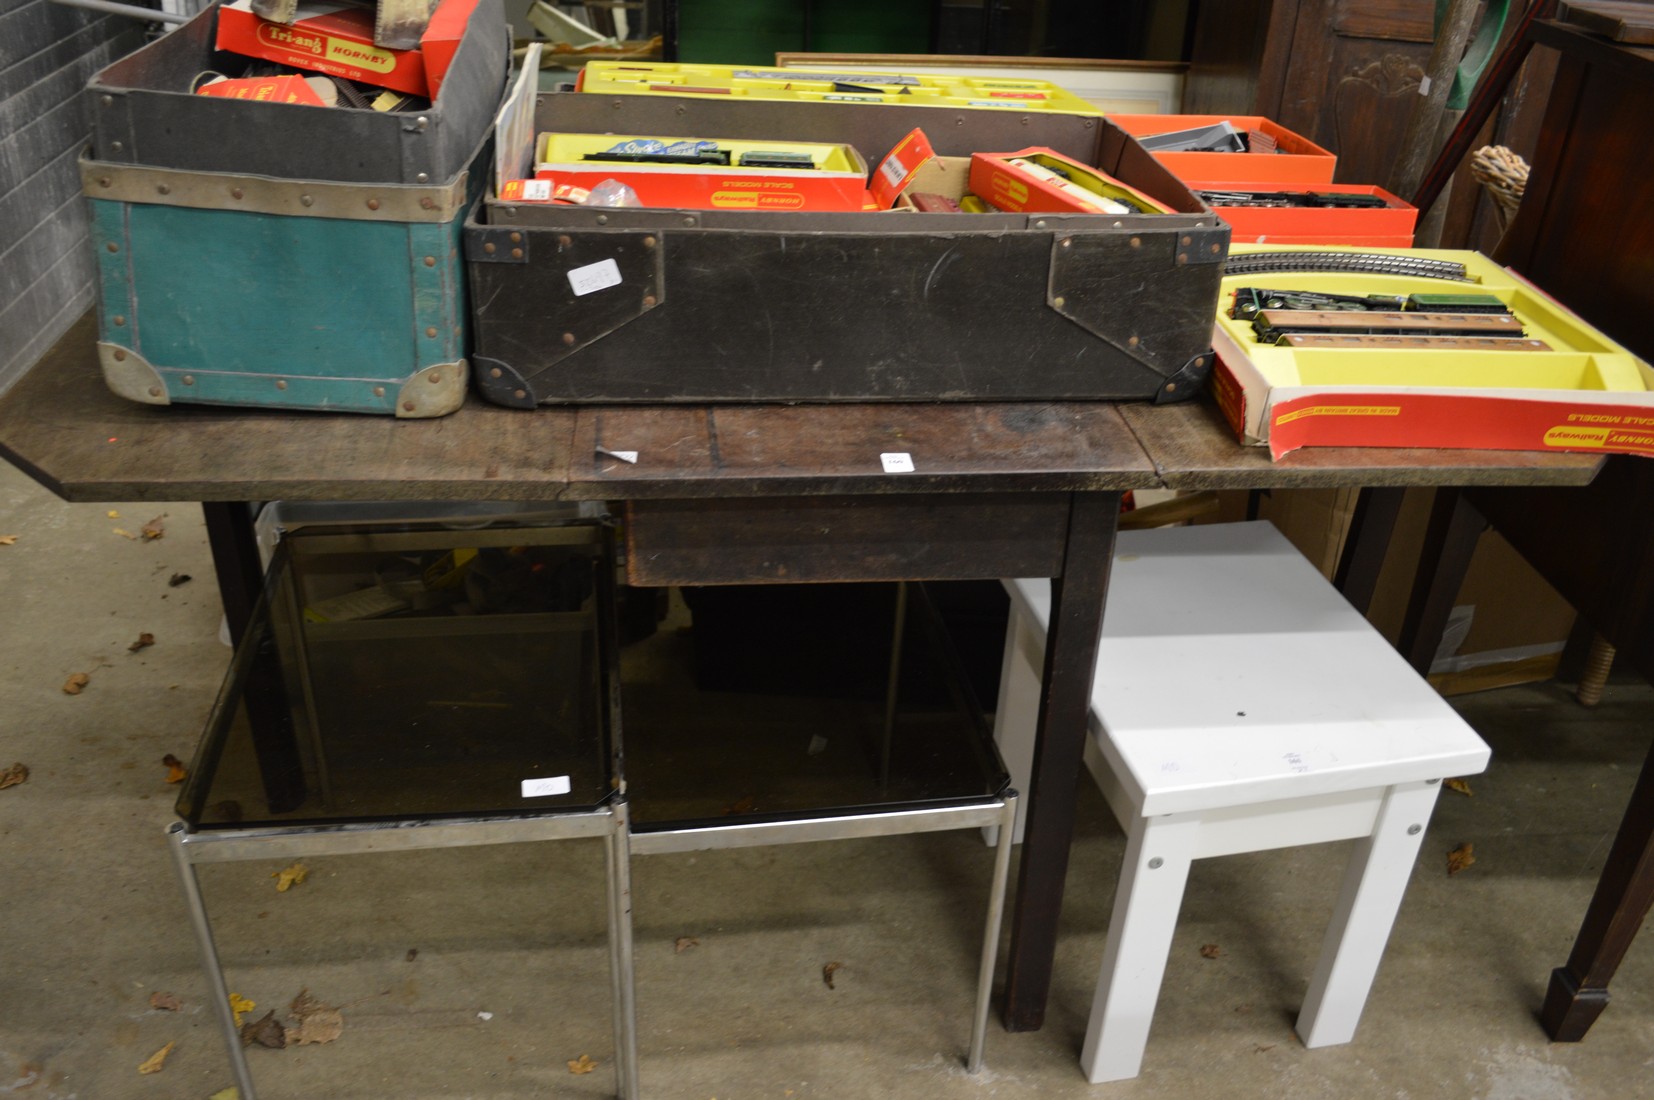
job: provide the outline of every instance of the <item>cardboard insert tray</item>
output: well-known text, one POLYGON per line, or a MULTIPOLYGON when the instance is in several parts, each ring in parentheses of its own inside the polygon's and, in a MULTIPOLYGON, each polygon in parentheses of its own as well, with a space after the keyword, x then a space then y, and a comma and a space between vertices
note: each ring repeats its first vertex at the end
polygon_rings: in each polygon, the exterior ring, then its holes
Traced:
MULTIPOLYGON (((1304 446, 1370 446, 1579 451, 1654 455, 1654 370, 1516 274, 1475 252, 1439 250, 1375 250, 1235 244, 1229 274, 1225 276, 1213 338, 1219 362, 1212 383, 1220 408, 1244 444, 1268 446, 1274 458, 1304 446), (1243 287, 1349 295, 1491 295, 1507 306, 1523 333, 1505 345, 1470 337, 1462 348, 1398 347, 1406 338, 1345 338, 1338 348, 1262 343, 1250 320, 1229 316, 1234 293, 1243 287), (1371 256, 1400 271, 1432 264, 1462 265, 1465 281, 1403 273, 1337 270, 1371 256), (1247 271, 1249 263, 1287 264, 1303 261, 1301 270, 1247 271)), ((1488 315, 1461 317, 1468 326, 1486 325, 1488 315)))

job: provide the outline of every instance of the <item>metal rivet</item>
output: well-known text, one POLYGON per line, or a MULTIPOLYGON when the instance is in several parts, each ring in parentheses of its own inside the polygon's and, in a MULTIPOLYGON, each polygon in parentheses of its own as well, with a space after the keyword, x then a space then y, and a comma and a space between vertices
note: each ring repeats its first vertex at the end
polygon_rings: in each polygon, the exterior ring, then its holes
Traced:
POLYGON ((422 209, 431 210, 437 209, 435 201, 427 197, 420 200, 420 205, 422 209))
POLYGON ((1180 265, 1187 263, 1188 259, 1187 253, 1178 253, 1176 257, 1176 263, 1180 265))
POLYGON ((495 379, 503 378, 503 370, 497 367, 490 370, 490 376, 495 379))
POLYGON ((611 106, 615 109, 621 109, 623 105, 622 101, 619 99, 617 99, 612 102, 611 106))
POLYGON ((519 243, 523 240, 521 232, 514 231, 509 234, 509 240, 513 243, 519 243))
POLYGON ((114 325, 118 327, 124 326, 126 322, 124 315, 115 315, 112 319, 114 325))
POLYGON ((1418 824, 1413 824, 1408 827, 1407 831, 1408 835, 1418 835, 1422 830, 1422 825, 1418 824))
POLYGON ((1031 120, 1028 116, 1024 116, 1020 121, 1021 125, 1025 126, 1029 125, 1031 120))
POLYGON ((415 119, 417 128, 422 131, 428 127, 429 123, 428 117, 424 116, 420 116, 415 119))
POLYGON ((566 345, 573 345, 576 341, 574 334, 570 332, 565 332, 562 336, 562 342, 566 345))
POLYGON ((429 338, 435 338, 438 334, 438 330, 435 326, 427 327, 424 334, 429 338))
POLYGON ((104 95, 100 97, 100 105, 107 107, 112 106, 114 101, 112 96, 108 95, 104 95))
POLYGON ((405 401, 402 406, 403 410, 410 412, 414 411, 416 407, 413 401, 405 401))
POLYGON ((1043 229, 1047 228, 1048 224, 1045 220, 1037 220, 1034 224, 1034 228, 1039 229, 1043 229))
POLYGON ((242 188, 238 187, 232 189, 230 193, 232 197, 239 200, 244 197, 244 192, 242 188))
POLYGON ((521 259, 524 254, 523 250, 520 248, 513 248, 511 251, 512 258, 517 259, 521 259))
POLYGON ((159 194, 164 195, 170 194, 171 189, 169 185, 165 184, 159 184, 156 189, 159 194))
POLYGON ((657 303, 657 298, 653 295, 646 295, 643 299, 643 305, 647 308, 653 308, 657 303))
POLYGON ((436 260, 434 256, 426 256, 423 260, 425 266, 430 267, 434 267, 436 263, 436 260))
POLYGON ((1128 346, 1135 347, 1139 345, 1140 341, 1140 336, 1133 335, 1128 338, 1128 346))
POLYGON ((514 397, 520 400, 526 398, 527 395, 525 390, 521 389, 514 390, 514 397))
POLYGON ((427 376, 427 381, 434 384, 441 382, 442 377, 440 371, 432 370, 427 376))
POLYGON ((1188 247, 1192 242, 1192 238, 1189 236, 1183 236, 1180 240, 1181 246, 1188 247))
POLYGON ((300 196, 300 201, 302 205, 308 207, 313 205, 314 201, 313 196, 306 194, 300 196))
POLYGON ((109 242, 106 246, 107 251, 111 253, 115 253, 119 251, 119 248, 117 244, 113 242, 109 242))
POLYGON ((1210 246, 1210 252, 1215 255, 1220 253, 1221 249, 1221 245, 1215 243, 1210 246))
POLYGON ((416 175, 416 182, 421 183, 426 183, 429 179, 428 173, 421 172, 416 175))
POLYGON ((490 242, 483 245, 485 253, 492 254, 496 252, 497 247, 494 243, 490 242))
POLYGON ((118 140, 111 143, 111 151, 117 153, 118 153, 124 150, 124 144, 118 140))
POLYGON ((148 390, 149 395, 153 397, 159 397, 162 395, 162 391, 160 387, 151 386, 148 390))
POLYGON ((1170 382, 1164 387, 1166 392, 1175 392, 1179 386, 1174 382, 1170 382))
POLYGON ((687 216, 682 219, 682 224, 686 227, 694 227, 696 224, 696 219, 691 216, 687 216))
POLYGON ((1094 127, 1094 120, 1088 118, 1084 123, 1084 127, 1089 129, 1094 127))
POLYGON ((1065 298, 1061 296, 1053 297, 1052 304, 1055 308, 1062 309, 1066 303, 1065 298))
POLYGON ((288 383, 284 380, 278 380, 275 387, 279 390, 284 390, 288 388, 288 383))
POLYGON ((371 210, 378 210, 380 207, 379 199, 371 198, 366 201, 367 208, 371 210))
POLYGON ((642 242, 644 248, 654 248, 657 242, 655 237, 651 236, 646 236, 642 242))
POLYGON ((382 386, 375 386, 373 389, 373 393, 375 397, 381 397, 385 396, 385 388, 382 386))
POLYGON ((560 248, 567 248, 572 246, 572 238, 566 234, 558 236, 558 244, 560 248))
POLYGON ((1123 222, 1117 220, 1111 224, 1113 228, 1123 228, 1123 222))
POLYGON ((1073 243, 1073 238, 1065 238, 1060 241, 1060 246, 1064 248, 1071 248, 1073 243))
POLYGON ((607 214, 597 215, 596 221, 598 225, 608 225, 609 218, 607 214))
POLYGON ((1206 362, 1204 356, 1199 356, 1193 362, 1195 367, 1199 368, 1205 366, 1206 362))
POLYGON ((117 362, 124 361, 127 356, 125 350, 117 350, 113 353, 113 357, 117 362))
POLYGON ((196 380, 193 375, 184 375, 181 380, 184 385, 189 386, 193 386, 196 380))
POLYGON ((1130 238, 1129 243, 1130 247, 1135 248, 1141 247, 1142 241, 1140 237, 1133 236, 1135 237, 1130 238))
POLYGON ((110 187, 112 182, 110 177, 105 176, 98 179, 99 186, 106 188, 110 187))
POLYGON ((680 104, 676 106, 675 110, 678 115, 682 115, 686 113, 687 109, 685 105, 680 104))
POLYGON ((1154 857, 1149 860, 1147 865, 1151 869, 1158 869, 1165 863, 1161 857, 1154 857))

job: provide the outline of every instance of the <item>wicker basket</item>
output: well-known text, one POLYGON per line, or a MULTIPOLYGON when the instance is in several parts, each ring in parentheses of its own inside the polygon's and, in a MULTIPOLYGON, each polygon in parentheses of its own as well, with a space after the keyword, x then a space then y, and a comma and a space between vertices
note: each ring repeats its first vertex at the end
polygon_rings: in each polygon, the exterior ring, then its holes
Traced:
POLYGON ((1527 182, 1529 167, 1526 161, 1506 147, 1495 145, 1481 147, 1473 155, 1471 163, 1472 176, 1488 190, 1498 211, 1501 228, 1508 226, 1520 203, 1527 182))

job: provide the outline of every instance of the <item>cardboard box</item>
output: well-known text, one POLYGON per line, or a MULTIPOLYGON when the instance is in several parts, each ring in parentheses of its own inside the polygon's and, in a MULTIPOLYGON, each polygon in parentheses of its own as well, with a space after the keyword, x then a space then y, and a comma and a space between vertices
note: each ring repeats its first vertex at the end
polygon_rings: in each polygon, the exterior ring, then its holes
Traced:
POLYGON ((324 102, 302 77, 293 75, 275 77, 215 80, 197 87, 197 94, 220 97, 258 101, 323 106, 324 102))
POLYGON ((1108 115, 1110 121, 1135 138, 1227 122, 1242 130, 1258 130, 1276 140, 1276 153, 1240 152, 1155 152, 1151 154, 1181 179, 1225 180, 1231 183, 1285 183, 1322 184, 1331 183, 1336 165, 1336 155, 1265 117, 1240 115, 1108 115))
POLYGON ((442 84, 457 52, 478 0, 441 0, 420 39, 420 51, 423 61, 429 98, 434 101, 438 98, 442 84))
POLYGON ((606 180, 616 180, 633 188, 644 208, 799 211, 862 211, 874 203, 867 190, 867 163, 853 147, 839 144, 670 137, 637 138, 624 135, 547 133, 540 136, 534 177, 557 185, 591 189, 606 180), (672 143, 711 140, 730 161, 727 165, 654 163, 585 159, 643 139, 672 143), (808 156, 815 168, 742 167, 740 161, 750 155, 779 152, 808 156))
POLYGON ((302 2, 291 25, 269 22, 252 13, 252 0, 236 0, 220 7, 216 43, 218 49, 422 96, 430 95, 420 50, 391 50, 373 44, 375 17, 371 10, 315 0, 302 2))
MULTIPOLYGON (((1212 340, 1219 361, 1211 383, 1220 407, 1244 444, 1268 445, 1274 458, 1303 446, 1373 446, 1576 451, 1654 455, 1654 370, 1521 278, 1474 252, 1413 250, 1403 256, 1463 263, 1474 284, 1411 276, 1319 271, 1225 276, 1212 340), (1529 338, 1544 342, 1546 350, 1396 350, 1384 347, 1312 349, 1260 344, 1247 321, 1227 316, 1236 287, 1258 286, 1356 295, 1464 292, 1492 293, 1508 305, 1529 338)), ((1270 252, 1355 253, 1356 249, 1240 245, 1232 248, 1232 260, 1270 252)))
POLYGON ((973 193, 999 210, 1018 212, 1076 213, 1093 214, 1156 213, 1169 212, 1161 203, 1099 170, 1082 165, 1047 148, 1033 147, 1010 153, 976 153, 971 156, 970 185, 973 193))
POLYGON ((1186 181, 1192 192, 1269 191, 1303 194, 1311 193, 1370 196, 1384 201, 1385 207, 1265 207, 1228 205, 1207 196, 1208 205, 1231 226, 1233 243, 1306 244, 1326 244, 1403 249, 1412 247, 1418 210, 1408 202, 1376 186, 1353 184, 1283 184, 1267 186, 1226 180, 1221 182, 1186 181))

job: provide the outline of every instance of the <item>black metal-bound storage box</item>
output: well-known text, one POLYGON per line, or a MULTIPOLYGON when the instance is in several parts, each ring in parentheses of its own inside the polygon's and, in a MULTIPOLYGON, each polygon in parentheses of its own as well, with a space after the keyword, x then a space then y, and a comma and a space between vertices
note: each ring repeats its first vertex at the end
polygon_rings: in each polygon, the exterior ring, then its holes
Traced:
POLYGON ((413 114, 321 108, 195 95, 190 90, 199 74, 222 67, 230 56, 215 52, 216 12, 209 10, 95 75, 87 87, 93 103, 93 159, 113 164, 353 183, 441 184, 463 170, 493 121, 508 60, 509 40, 500 2, 478 3, 431 109, 413 114))
POLYGON ((1160 215, 841 213, 793 213, 603 208, 485 202, 466 224, 466 257, 473 305, 474 375, 487 398, 525 408, 540 403, 940 400, 1180 399, 1196 392, 1210 367, 1209 336, 1230 230, 1130 138, 1100 116, 840 104, 732 103, 682 97, 555 93, 538 97, 536 130, 850 143, 874 163, 918 125, 943 157, 1044 146, 1101 168, 1179 211, 1160 215), (581 272, 606 272, 596 291, 581 272))

